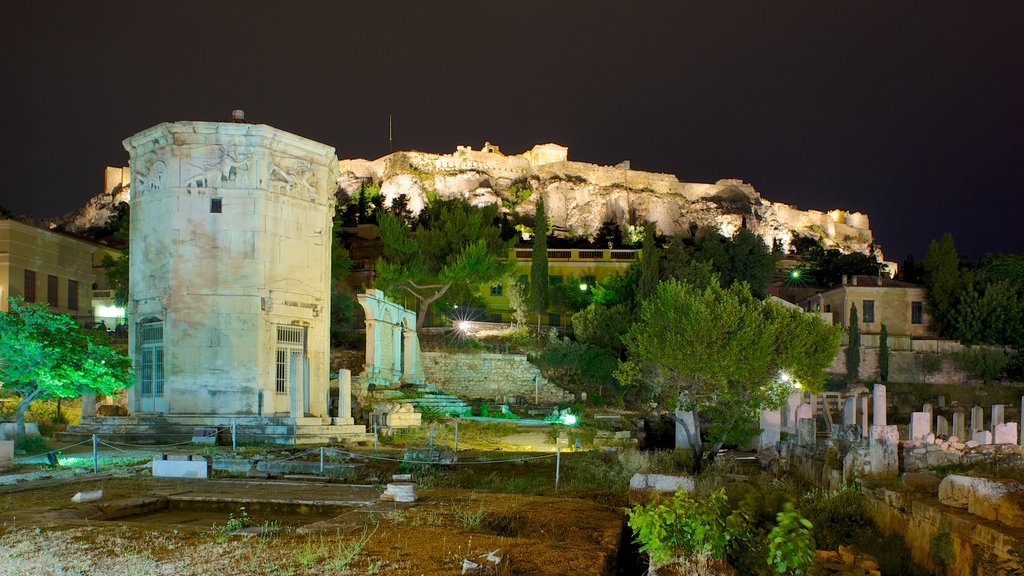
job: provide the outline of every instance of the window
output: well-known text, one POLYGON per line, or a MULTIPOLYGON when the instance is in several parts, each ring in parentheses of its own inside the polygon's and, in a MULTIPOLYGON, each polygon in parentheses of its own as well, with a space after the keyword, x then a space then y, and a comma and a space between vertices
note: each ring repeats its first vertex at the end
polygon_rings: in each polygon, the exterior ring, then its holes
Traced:
POLYGON ((24 270, 24 286, 23 295, 26 302, 32 303, 36 301, 36 275, 35 271, 29 270, 24 270))
POLYGON ((222 198, 211 198, 210 211, 212 213, 222 213, 222 198))
POLYGON ((863 300, 862 305, 863 309, 862 320, 865 323, 875 323, 874 304, 874 300, 863 300))
POLYGON ((923 302, 919 301, 912 301, 912 316, 911 320, 912 324, 923 324, 923 314, 924 316, 923 302))
POLYGON ((47 280, 47 300, 48 306, 56 308, 59 307, 58 278, 52 275, 48 275, 47 280))
POLYGON ((289 384, 292 380, 293 362, 301 362, 303 357, 305 336, 305 328, 298 326, 277 326, 277 347, 275 357, 275 391, 277 395, 287 395, 289 391, 289 384))
POLYGON ((503 293, 503 285, 499 283, 490 287, 490 292, 491 296, 501 296, 503 293))
POLYGON ((68 279, 68 309, 77 311, 79 308, 79 283, 75 280, 68 279))
POLYGON ((162 322, 146 322, 139 325, 139 345, 140 349, 139 362, 139 391, 144 396, 164 396, 164 356, 162 322))
POLYGON ((826 303, 824 311, 827 313, 831 313, 831 305, 826 303))

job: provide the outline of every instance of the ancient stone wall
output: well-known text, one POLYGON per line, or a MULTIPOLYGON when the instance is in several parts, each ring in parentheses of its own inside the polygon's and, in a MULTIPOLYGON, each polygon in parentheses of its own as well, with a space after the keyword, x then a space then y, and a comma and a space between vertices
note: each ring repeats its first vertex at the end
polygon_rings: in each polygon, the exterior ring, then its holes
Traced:
POLYGON ((525 355, 507 354, 456 354, 437 352, 424 352, 421 358, 427 381, 448 393, 467 399, 480 399, 502 403, 508 397, 520 397, 529 402, 552 403, 567 403, 574 399, 570 393, 556 386, 543 377, 538 368, 529 362, 525 355))
MULTIPOLYGON (((925 358, 935 353, 918 351, 899 351, 890 351, 889 370, 889 382, 941 384, 964 384, 968 382, 968 375, 957 367, 951 352, 941 355, 941 366, 937 371, 931 372, 925 369, 925 358)), ((878 348, 861 346, 860 351, 861 362, 859 374, 860 380, 879 380, 878 358, 880 353, 878 348)), ((847 375, 846 364, 846 346, 840 348, 829 370, 832 374, 843 376, 847 375)))
POLYGON ((901 492, 881 488, 864 490, 873 516, 883 530, 900 534, 907 543, 916 562, 934 570, 938 569, 932 561, 933 542, 940 541, 936 537, 941 534, 949 534, 949 544, 954 554, 953 560, 945 573, 950 576, 971 576, 978 552, 988 552, 1002 559, 1008 559, 1010 550, 1024 543, 1018 534, 996 523, 976 517, 969 517, 932 499, 924 499, 910 492, 901 492))

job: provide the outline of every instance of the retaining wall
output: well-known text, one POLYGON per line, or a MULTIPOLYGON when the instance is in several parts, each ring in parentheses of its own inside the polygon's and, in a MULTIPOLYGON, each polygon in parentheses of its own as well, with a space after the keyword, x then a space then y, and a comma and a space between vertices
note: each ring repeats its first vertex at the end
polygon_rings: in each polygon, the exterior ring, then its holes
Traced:
POLYGON ((421 359, 427 382, 449 393, 465 399, 482 399, 501 403, 510 397, 520 397, 529 402, 550 403, 566 403, 573 400, 572 394, 554 385, 542 376, 539 369, 528 361, 526 355, 508 354, 457 354, 437 352, 423 352, 421 359))

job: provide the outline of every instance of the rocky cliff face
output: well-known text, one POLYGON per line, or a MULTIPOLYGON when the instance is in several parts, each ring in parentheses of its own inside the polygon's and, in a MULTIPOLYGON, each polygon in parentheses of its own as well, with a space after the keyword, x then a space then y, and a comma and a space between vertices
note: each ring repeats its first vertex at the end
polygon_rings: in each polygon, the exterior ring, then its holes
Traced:
MULTIPOLYGON (((528 222, 533 217, 537 197, 543 195, 555 234, 567 237, 593 238, 604 222, 613 221, 622 229, 654 221, 661 233, 669 235, 695 227, 715 229, 729 236, 744 225, 771 245, 778 241, 786 249, 797 236, 809 237, 846 252, 869 253, 873 245, 880 258, 882 252, 874 241, 867 214, 836 209, 828 212, 805 210, 764 199, 750 184, 728 178, 711 184, 682 182, 672 175, 630 170, 627 164, 614 167, 567 161, 567 149, 547 144, 517 156, 506 156, 490 145, 479 151, 460 146, 454 154, 442 155, 417 152, 397 152, 375 160, 353 159, 339 161, 339 192, 350 194, 366 183, 379 184, 387 206, 397 196, 405 194, 414 213, 425 205, 429 193, 444 197, 463 197, 478 205, 500 203, 503 209, 528 222)), ((118 203, 127 202, 130 179, 129 168, 107 168, 105 191, 89 201, 82 209, 52 221, 75 233, 106 223, 118 203)))
POLYGON ((416 152, 399 152, 374 160, 340 160, 340 189, 349 194, 366 182, 379 184, 387 206, 398 195, 405 193, 414 212, 425 204, 429 192, 442 197, 463 196, 475 204, 500 203, 508 211, 527 220, 533 217, 537 197, 542 195, 556 235, 593 238, 604 222, 613 221, 622 229, 654 221, 661 233, 669 235, 694 227, 715 229, 728 236, 744 226, 763 238, 769 246, 778 241, 787 249, 797 236, 811 237, 845 252, 869 252, 874 242, 867 215, 858 212, 801 210, 789 205, 767 201, 750 185, 739 180, 725 179, 712 184, 681 182, 672 175, 635 171, 623 166, 611 167, 561 160, 537 164, 529 151, 519 156, 505 156, 497 152, 474 151, 461 147, 452 155, 439 155, 416 152))

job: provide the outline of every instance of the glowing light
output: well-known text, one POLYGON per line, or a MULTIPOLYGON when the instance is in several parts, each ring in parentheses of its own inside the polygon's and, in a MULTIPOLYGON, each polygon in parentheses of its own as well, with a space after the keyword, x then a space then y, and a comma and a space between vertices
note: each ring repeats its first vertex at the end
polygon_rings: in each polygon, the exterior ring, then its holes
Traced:
POLYGON ((120 318, 125 316, 125 309, 121 307, 106 305, 97 305, 95 308, 95 314, 97 317, 114 318, 112 317, 120 318))
POLYGON ((470 323, 465 321, 462 321, 458 323, 458 327, 461 331, 465 332, 469 333, 468 332, 470 328, 470 323))
POLYGON ((570 413, 565 413, 560 418, 562 424, 569 426, 575 425, 577 422, 577 417, 570 413))
POLYGON ((585 291, 588 289, 588 285, 586 283, 582 283, 578 286, 581 291, 585 291))
POLYGON ((790 272, 790 274, 791 278, 795 279, 799 279, 800 275, 800 270, 796 269, 795 269, 790 272))
POLYGON ((787 372, 782 372, 779 377, 781 382, 789 382, 790 380, 790 376, 787 372))

